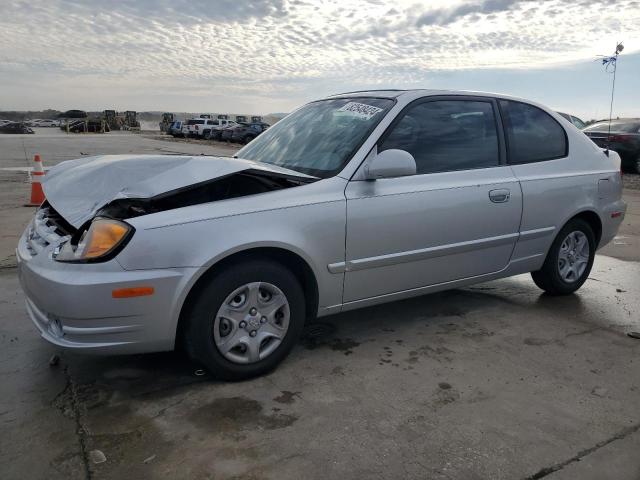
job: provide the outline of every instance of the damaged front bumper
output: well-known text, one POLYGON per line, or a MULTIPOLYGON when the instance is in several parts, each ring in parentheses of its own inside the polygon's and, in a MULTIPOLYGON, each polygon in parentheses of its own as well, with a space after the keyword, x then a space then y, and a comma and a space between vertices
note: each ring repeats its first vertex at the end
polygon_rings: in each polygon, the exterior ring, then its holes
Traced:
POLYGON ((115 260, 97 264, 67 264, 53 260, 52 254, 57 242, 42 242, 35 248, 33 222, 21 236, 16 253, 19 279, 26 296, 27 312, 44 339, 58 346, 89 353, 123 354, 170 350, 174 348, 177 320, 179 312, 181 295, 194 270, 190 268, 127 271, 115 260), (153 287, 153 295, 131 298, 113 298, 112 290, 142 285, 153 287))

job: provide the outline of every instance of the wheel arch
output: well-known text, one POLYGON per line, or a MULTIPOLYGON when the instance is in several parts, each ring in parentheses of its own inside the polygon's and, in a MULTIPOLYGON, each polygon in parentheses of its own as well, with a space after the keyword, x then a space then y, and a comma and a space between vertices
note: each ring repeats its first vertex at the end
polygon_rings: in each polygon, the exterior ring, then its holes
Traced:
POLYGON ((192 299, 198 295, 204 285, 218 272, 236 263, 253 259, 269 259, 277 262, 289 269, 296 277, 302 286, 305 297, 306 319, 314 318, 318 312, 319 298, 319 288, 316 273, 308 261, 299 253, 280 245, 265 245, 263 246, 253 246, 232 251, 218 257, 210 264, 201 270, 192 280, 187 288, 188 292, 184 296, 179 308, 175 334, 175 345, 178 346, 181 341, 185 324, 184 318, 188 315, 192 299))
POLYGON ((603 227, 602 221, 600 217, 594 210, 586 209, 576 214, 569 219, 565 223, 564 221, 563 227, 570 221, 574 219, 580 219, 586 222, 591 228, 594 234, 596 247, 598 246, 602 237, 603 227))
POLYGON ((548 256, 553 243, 563 228, 571 221, 575 219, 580 219, 586 222, 592 228, 595 238, 596 249, 600 242, 603 230, 603 224, 601 218, 595 210, 588 208, 586 208, 581 210, 560 222, 553 235, 544 250, 544 259, 548 256))

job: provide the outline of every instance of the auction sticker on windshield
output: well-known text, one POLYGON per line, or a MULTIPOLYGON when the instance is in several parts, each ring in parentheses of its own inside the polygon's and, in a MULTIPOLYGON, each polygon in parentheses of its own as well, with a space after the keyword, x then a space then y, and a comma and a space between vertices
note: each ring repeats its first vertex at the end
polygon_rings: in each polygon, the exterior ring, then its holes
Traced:
POLYGON ((377 107, 361 103, 353 102, 349 102, 341 107, 337 112, 345 112, 356 117, 367 120, 371 119, 374 115, 383 110, 377 107))

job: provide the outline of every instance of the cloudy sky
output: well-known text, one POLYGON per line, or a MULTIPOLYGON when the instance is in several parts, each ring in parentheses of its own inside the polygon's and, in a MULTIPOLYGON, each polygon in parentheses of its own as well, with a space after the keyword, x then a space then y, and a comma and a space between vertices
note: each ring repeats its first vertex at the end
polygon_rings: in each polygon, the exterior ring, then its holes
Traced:
POLYGON ((617 41, 624 40, 626 48, 619 61, 616 106, 618 115, 640 115, 640 0, 434 0, 419 2, 415 0, 99 0, 32 0, 24 1, 0 0, 0 109, 82 108, 92 110, 115 109, 262 113, 287 111, 302 103, 326 94, 368 88, 449 88, 505 92, 525 97, 589 118, 605 116, 609 108, 607 99, 611 78, 594 59, 599 54, 611 54, 617 41))

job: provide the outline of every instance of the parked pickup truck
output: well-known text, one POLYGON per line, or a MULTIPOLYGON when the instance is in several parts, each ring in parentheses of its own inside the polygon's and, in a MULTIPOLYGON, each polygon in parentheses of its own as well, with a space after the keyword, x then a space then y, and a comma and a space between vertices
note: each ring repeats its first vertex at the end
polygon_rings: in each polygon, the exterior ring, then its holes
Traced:
POLYGON ((212 128, 218 124, 218 119, 197 118, 195 119, 191 119, 186 121, 182 128, 182 132, 185 137, 195 137, 204 138, 208 135, 212 128))

